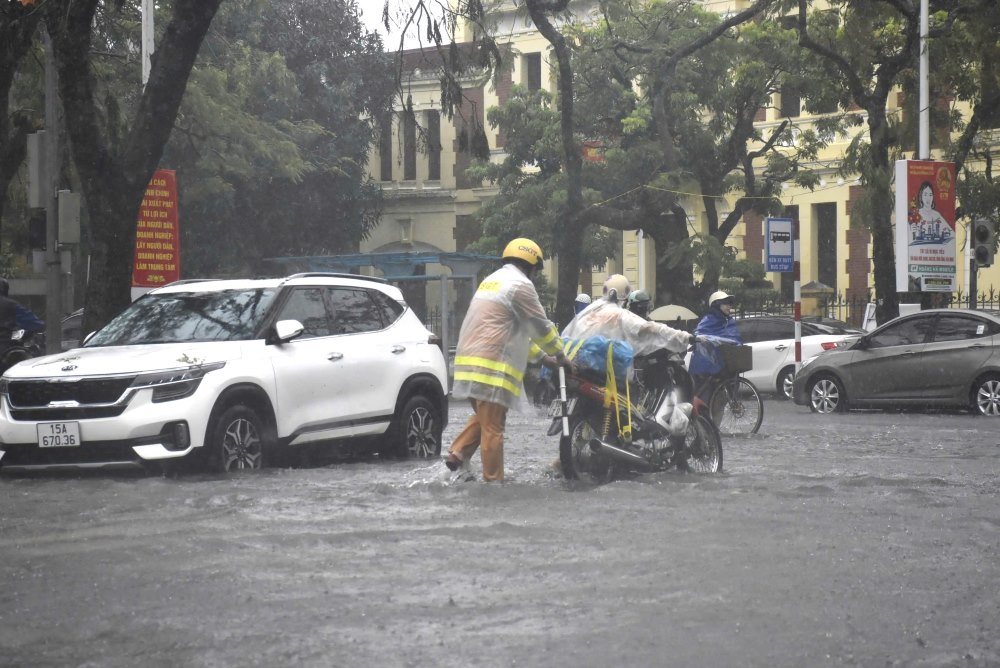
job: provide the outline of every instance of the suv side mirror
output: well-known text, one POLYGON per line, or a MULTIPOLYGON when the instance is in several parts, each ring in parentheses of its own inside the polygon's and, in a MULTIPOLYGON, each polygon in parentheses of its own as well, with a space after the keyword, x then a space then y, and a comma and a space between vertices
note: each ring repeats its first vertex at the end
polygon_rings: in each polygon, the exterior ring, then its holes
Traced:
POLYGON ((304 326, 298 320, 284 320, 276 322, 266 339, 268 345, 285 343, 301 335, 304 330, 304 326))

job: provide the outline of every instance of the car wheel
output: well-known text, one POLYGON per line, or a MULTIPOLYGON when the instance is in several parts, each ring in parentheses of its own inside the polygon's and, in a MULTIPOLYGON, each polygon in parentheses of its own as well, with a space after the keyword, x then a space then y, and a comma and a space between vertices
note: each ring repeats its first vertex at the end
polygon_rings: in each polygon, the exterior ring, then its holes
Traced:
POLYGON ((793 395, 793 383, 795 372, 795 367, 787 367, 779 373, 776 384, 777 396, 780 399, 791 399, 793 395))
POLYGON ((443 423, 436 406, 426 397, 418 395, 408 399, 398 417, 396 431, 393 438, 393 453, 400 458, 428 458, 440 456, 441 451, 441 439, 443 423))
POLYGON ((261 469, 263 464, 264 438, 264 427, 263 422, 254 410, 243 404, 236 404, 226 409, 215 421, 210 431, 210 437, 207 444, 208 452, 209 470, 218 473, 228 473, 239 470, 252 470, 261 469))
POLYGON ((846 408, 846 396, 842 385, 839 380, 831 376, 821 376, 811 382, 808 390, 809 404, 812 411, 818 413, 827 414, 837 412, 843 412, 846 408))
POLYGON ((976 414, 993 417, 1000 416, 1000 376, 992 375, 988 375, 978 380, 974 387, 972 395, 972 407, 976 414))

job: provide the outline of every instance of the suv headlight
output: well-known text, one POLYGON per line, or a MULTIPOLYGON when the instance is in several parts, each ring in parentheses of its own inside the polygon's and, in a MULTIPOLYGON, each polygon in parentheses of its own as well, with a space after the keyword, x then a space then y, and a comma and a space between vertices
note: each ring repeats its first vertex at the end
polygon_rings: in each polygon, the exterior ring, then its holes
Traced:
POLYGON ((138 389, 153 388, 152 402, 156 403, 180 399, 187 397, 194 393, 205 375, 210 372, 224 367, 226 362, 218 362, 199 366, 138 375, 131 384, 130 389, 138 389))

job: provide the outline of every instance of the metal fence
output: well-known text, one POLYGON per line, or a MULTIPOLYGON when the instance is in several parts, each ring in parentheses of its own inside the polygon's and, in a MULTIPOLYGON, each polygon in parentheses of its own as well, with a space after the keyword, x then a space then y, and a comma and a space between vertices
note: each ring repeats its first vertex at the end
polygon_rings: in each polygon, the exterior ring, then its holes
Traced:
MULTIPOLYGON (((440 308, 429 308, 426 314, 422 319, 425 326, 440 337, 443 331, 442 326, 442 314, 440 308)), ((464 314, 449 313, 448 322, 448 329, 451 341, 449 342, 452 347, 455 345, 464 314)))
MULTIPOLYGON (((862 326, 867 307, 874 301, 874 294, 870 292, 866 295, 848 297, 842 293, 818 301, 816 311, 810 315, 818 314, 846 322, 856 326, 862 326)), ((740 317, 748 315, 794 315, 794 301, 781 299, 769 299, 756 300, 744 298, 740 300, 736 315, 740 317)), ((900 299, 900 303, 919 303, 922 308, 970 308, 969 294, 960 292, 952 293, 929 293, 915 294, 908 298, 904 296, 900 299)), ((978 293, 973 307, 980 310, 1000 310, 1000 292, 992 288, 978 293)))
MULTIPOLYGON (((874 301, 874 294, 870 292, 866 295, 849 297, 842 293, 836 294, 825 300, 820 300, 817 306, 818 313, 826 317, 837 319, 858 327, 862 326, 868 305, 874 301)), ((745 296, 740 298, 735 315, 739 317, 750 315, 794 315, 794 301, 777 298, 754 299, 745 296)), ((900 303, 920 303, 922 308, 969 308, 968 293, 957 292, 953 293, 926 293, 901 298, 900 303)), ((992 288, 979 292, 975 301, 975 308, 981 310, 1000 310, 1000 292, 992 288)), ((429 308, 423 319, 424 324, 438 336, 442 335, 441 309, 429 308)), ((455 345, 464 314, 449 313, 450 347, 455 345)), ((681 322, 679 326, 686 327, 689 323, 681 322)), ((816 312, 808 314, 803 311, 803 315, 816 315, 816 312)), ((697 324, 697 319, 689 325, 697 324)))

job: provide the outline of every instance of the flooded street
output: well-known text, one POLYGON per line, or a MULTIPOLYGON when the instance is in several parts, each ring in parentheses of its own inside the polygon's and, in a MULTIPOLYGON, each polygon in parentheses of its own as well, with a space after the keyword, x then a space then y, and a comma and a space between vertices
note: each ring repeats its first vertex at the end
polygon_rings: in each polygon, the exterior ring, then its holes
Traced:
MULTIPOLYGON (((786 402, 766 401, 762 434, 746 439, 724 438, 725 473, 712 476, 661 474, 595 488, 571 488, 547 472, 558 448, 540 412, 509 417, 505 485, 446 484, 441 463, 365 460, 222 479, 197 476, 175 479, 110 474, 0 478, 0 664, 4 666, 865 666, 1000 666, 1000 478, 1000 422, 971 415, 865 412, 820 417, 786 402)), ((469 408, 454 401, 446 446, 464 423, 469 408)))

